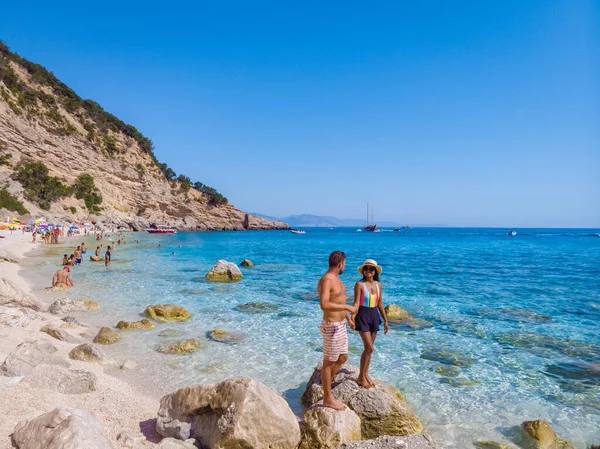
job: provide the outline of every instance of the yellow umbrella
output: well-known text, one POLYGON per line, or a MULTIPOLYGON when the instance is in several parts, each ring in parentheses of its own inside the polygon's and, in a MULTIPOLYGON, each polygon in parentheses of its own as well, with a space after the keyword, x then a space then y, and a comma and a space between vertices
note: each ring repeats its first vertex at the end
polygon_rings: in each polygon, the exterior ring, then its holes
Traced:
POLYGON ((19 225, 15 223, 11 223, 6 226, 10 227, 14 227, 13 228, 18 226, 19 225))
POLYGON ((12 220, 13 222, 17 222, 18 224, 20 221, 20 219, 18 218, 14 218, 13 216, 12 220))

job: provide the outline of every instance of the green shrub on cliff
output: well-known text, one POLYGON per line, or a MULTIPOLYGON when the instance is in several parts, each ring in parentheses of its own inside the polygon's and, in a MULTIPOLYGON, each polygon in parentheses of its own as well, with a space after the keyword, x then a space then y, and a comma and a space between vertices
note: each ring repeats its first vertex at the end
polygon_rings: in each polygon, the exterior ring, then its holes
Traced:
POLYGON ((7 209, 7 210, 16 212, 21 215, 23 215, 29 212, 18 199, 11 194, 7 189, 3 187, 4 188, 0 188, 0 209, 3 208, 7 209))
POLYGON ((99 191, 95 185, 93 177, 88 174, 82 174, 77 177, 73 187, 74 194, 77 199, 83 199, 86 206, 89 212, 94 213, 100 212, 101 208, 99 206, 102 202, 102 197, 99 191))
POLYGON ((37 204, 43 209, 48 210, 52 202, 62 197, 72 195, 72 187, 63 184, 57 177, 49 176, 49 170, 43 162, 22 158, 15 168, 16 172, 12 175, 13 179, 21 183, 25 190, 25 197, 31 201, 37 204))

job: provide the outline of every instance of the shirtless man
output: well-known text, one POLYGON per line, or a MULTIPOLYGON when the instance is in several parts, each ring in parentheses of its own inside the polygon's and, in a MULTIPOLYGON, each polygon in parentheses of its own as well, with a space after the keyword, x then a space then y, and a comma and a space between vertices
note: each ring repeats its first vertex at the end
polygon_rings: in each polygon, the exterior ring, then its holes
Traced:
POLYGON ((76 264, 81 264, 82 260, 82 253, 81 246, 77 246, 77 247, 74 253, 76 261, 76 264))
POLYGON ((59 286, 64 286, 66 287, 74 285, 72 278, 70 276, 70 269, 67 265, 64 268, 59 270, 54 274, 52 282, 52 287, 59 286))
POLYGON ((101 247, 99 246, 98 245, 95 251, 95 255, 96 257, 100 257, 101 247))
POLYGON ((329 268, 325 275, 320 279, 318 286, 318 292, 320 299, 320 305, 323 312, 323 320, 320 328, 323 339, 323 366, 321 372, 321 381, 323 389, 323 406, 338 410, 344 410, 346 406, 334 397, 331 391, 331 382, 342 365, 348 358, 348 338, 344 319, 351 320, 349 313, 356 313, 357 307, 346 304, 346 289, 339 277, 343 272, 345 267, 346 257, 342 251, 333 251, 329 257, 329 268))

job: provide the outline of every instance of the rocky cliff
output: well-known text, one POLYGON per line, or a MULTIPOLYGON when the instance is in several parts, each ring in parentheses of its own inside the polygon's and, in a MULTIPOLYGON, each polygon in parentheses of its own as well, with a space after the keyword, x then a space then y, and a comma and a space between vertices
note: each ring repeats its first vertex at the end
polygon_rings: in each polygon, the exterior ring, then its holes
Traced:
POLYGON ((45 69, 14 54, 0 40, 0 188, 4 187, 25 206, 32 215, 67 221, 91 221, 111 226, 126 224, 136 229, 142 229, 152 224, 167 224, 182 230, 287 229, 286 224, 247 214, 231 205, 215 190, 182 176, 175 178, 175 173, 154 157, 152 142, 136 129, 103 110, 98 104, 90 100, 84 100, 45 69), (40 202, 14 177, 20 162, 24 158, 43 162, 49 170, 49 175, 58 178, 65 186, 71 186, 80 174, 91 175, 102 201, 98 210, 91 210, 84 201, 72 194, 64 194, 52 200, 49 205, 40 202))

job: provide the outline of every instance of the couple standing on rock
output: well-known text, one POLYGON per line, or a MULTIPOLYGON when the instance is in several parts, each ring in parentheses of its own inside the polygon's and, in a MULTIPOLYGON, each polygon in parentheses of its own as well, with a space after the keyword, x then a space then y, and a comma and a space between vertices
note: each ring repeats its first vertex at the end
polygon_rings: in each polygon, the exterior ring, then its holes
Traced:
POLYGON ((336 410, 342 410, 346 407, 334 397, 331 391, 331 382, 342 365, 348 358, 348 338, 344 321, 347 320, 351 328, 358 331, 364 344, 364 348, 360 362, 360 371, 357 381, 362 388, 370 388, 375 387, 375 382, 369 377, 368 372, 375 341, 381 322, 380 313, 383 318, 384 326, 384 333, 388 333, 388 322, 382 300, 382 288, 379 279, 382 269, 374 260, 368 259, 357 269, 364 277, 354 285, 354 304, 351 306, 346 303, 346 289, 339 276, 344 270, 346 262, 346 255, 340 251, 333 251, 329 257, 329 267, 327 273, 319 280, 318 289, 321 309, 323 310, 323 320, 320 328, 323 339, 323 365, 321 373, 321 381, 323 389, 323 405, 336 410))

